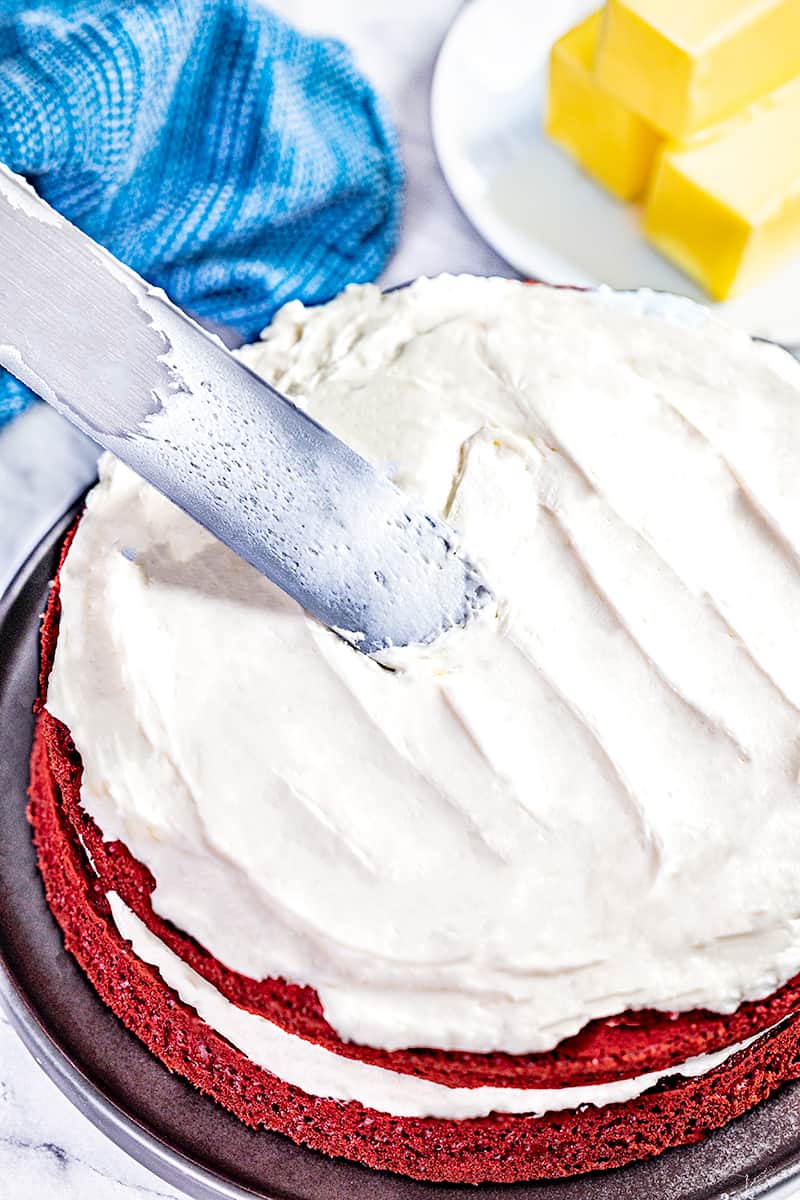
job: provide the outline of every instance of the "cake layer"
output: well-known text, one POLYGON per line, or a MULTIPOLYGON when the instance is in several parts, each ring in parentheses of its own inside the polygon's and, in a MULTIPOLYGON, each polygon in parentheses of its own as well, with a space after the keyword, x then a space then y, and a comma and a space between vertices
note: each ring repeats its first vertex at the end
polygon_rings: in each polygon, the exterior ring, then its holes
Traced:
MULTIPOLYGON (((204 949, 154 913, 149 899, 155 883, 149 871, 134 860, 123 843, 106 843, 96 824, 80 806, 81 763, 67 730, 42 709, 38 734, 45 744, 62 811, 91 857, 103 890, 116 890, 160 940, 233 1003, 265 1017, 282 1028, 343 1056, 454 1087, 567 1088, 628 1079, 644 1073, 662 1072, 692 1057, 715 1052, 751 1038, 800 1008, 800 980, 796 979, 758 1004, 744 1004, 733 1014, 723 1017, 707 1012, 661 1014, 653 1012, 619 1014, 606 1021, 595 1022, 551 1052, 523 1056, 444 1053, 436 1050, 385 1051, 342 1041, 324 1019, 316 993, 273 979, 258 982, 230 971, 204 949)), ((41 696, 44 701, 59 631, 60 611, 60 570, 56 575, 42 626, 41 696)), ((64 557, 69 551, 75 528, 65 540, 64 557)))
POLYGON ((137 957, 115 927, 104 891, 97 889, 78 840, 60 813, 43 739, 37 734, 32 763, 30 815, 49 904, 64 931, 65 941, 101 995, 123 1022, 168 1066, 251 1125, 277 1130, 318 1150, 423 1179, 473 1183, 555 1177, 619 1165, 698 1139, 750 1107, 800 1071, 800 1021, 796 1018, 737 1053, 702 1077, 667 1082, 630 1102, 536 1117, 495 1114, 489 1117, 455 1121, 390 1116, 359 1104, 315 1097, 258 1066, 217 1033, 162 980, 157 971, 137 957))
POLYGON ((771 1030, 713 1054, 701 1055, 670 1068, 615 1082, 553 1089, 477 1088, 451 1087, 347 1059, 286 1032, 268 1020, 233 1004, 172 952, 111 891, 108 895, 113 922, 136 956, 156 968, 160 977, 213 1028, 257 1064, 312 1095, 346 1101, 356 1100, 363 1105, 391 1115, 433 1117, 457 1120, 486 1116, 494 1112, 538 1115, 580 1108, 590 1104, 597 1107, 624 1102, 641 1095, 669 1076, 692 1078, 708 1073, 769 1034, 771 1030))
POLYGON ((47 706, 70 728, 83 761, 81 802, 109 840, 120 839, 157 880, 151 906, 235 973, 313 988, 339 1039, 390 1051, 414 1045, 513 1054, 550 1049, 598 1018, 627 1009, 735 1011, 742 1002, 770 995, 800 968, 800 812, 796 754, 800 692, 800 478, 800 368, 787 357, 695 314, 694 328, 605 299, 502 281, 441 278, 389 295, 357 288, 315 313, 290 305, 248 359, 370 459, 389 466, 399 484, 458 528, 499 598, 498 613, 422 653, 397 653, 386 671, 307 619, 287 598, 119 466, 106 462, 63 572, 64 615, 47 706))
MULTIPOLYGON (((209 984, 229 1004, 266 1019, 273 1026, 335 1055, 380 1067, 382 1074, 408 1074, 461 1090, 467 1088, 498 1092, 502 1088, 520 1095, 587 1094, 614 1081, 629 1087, 645 1075, 658 1077, 682 1069, 688 1056, 692 1062, 728 1056, 800 1008, 800 980, 756 1005, 746 1005, 726 1019, 709 1014, 622 1014, 591 1026, 550 1053, 526 1056, 455 1054, 428 1049, 389 1052, 342 1042, 324 1021, 317 997, 278 980, 255 981, 230 973, 216 959, 154 914, 149 899, 154 880, 121 843, 105 844, 94 822, 81 810, 78 798, 80 765, 65 728, 43 710, 39 723, 39 737, 45 746, 61 811, 85 850, 102 890, 122 896, 125 909, 189 974, 209 984)), ((58 583, 56 579, 43 626, 43 645, 47 648, 56 639, 58 583)))

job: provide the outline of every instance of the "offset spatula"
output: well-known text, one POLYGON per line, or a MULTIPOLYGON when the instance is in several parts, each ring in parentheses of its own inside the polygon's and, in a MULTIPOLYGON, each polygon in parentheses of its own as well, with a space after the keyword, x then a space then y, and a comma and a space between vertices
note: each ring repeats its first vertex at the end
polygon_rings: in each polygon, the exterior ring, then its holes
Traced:
POLYGON ((108 449, 321 620, 369 654, 392 645, 425 644, 450 627, 463 623, 491 596, 477 569, 457 551, 457 540, 446 525, 410 504, 395 486, 355 452, 250 371, 181 310, 43 202, 23 180, 0 165, 0 363, 102 446, 108 449))

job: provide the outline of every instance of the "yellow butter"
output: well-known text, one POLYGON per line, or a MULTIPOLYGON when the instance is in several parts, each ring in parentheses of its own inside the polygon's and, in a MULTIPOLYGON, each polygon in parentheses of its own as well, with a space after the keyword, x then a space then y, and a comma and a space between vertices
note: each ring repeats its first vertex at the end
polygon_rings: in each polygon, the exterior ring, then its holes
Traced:
POLYGON ((800 251, 800 79, 794 80, 693 145, 666 146, 657 163, 646 202, 645 231, 650 240, 718 300, 742 292, 762 279, 784 260, 800 251))
POLYGON ((800 0, 608 0, 597 49, 596 70, 598 81, 618 99, 672 139, 684 139, 725 118, 800 73, 800 0))
POLYGON ((593 71, 595 50, 602 14, 597 12, 563 36, 551 50, 546 126, 547 133, 574 157, 583 168, 619 198, 626 200, 637 198, 644 190, 660 139, 647 124, 608 93, 595 79, 593 71))

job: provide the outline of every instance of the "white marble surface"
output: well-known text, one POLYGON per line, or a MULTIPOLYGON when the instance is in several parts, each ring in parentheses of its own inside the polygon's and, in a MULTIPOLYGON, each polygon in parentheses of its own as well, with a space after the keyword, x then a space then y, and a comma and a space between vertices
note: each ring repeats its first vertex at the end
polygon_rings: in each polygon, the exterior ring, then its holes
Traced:
MULTIPOLYGON (((408 195, 405 228, 401 246, 385 277, 388 284, 443 270, 468 270, 480 273, 514 273, 478 239, 453 202, 437 168, 428 126, 428 90, 435 53, 461 0, 297 0, 272 0, 274 7, 305 28, 341 37, 353 46, 361 64, 389 100, 402 135, 408 174, 408 195)), ((5 1019, 0 1014, 0 1200, 29 1196, 41 1200, 142 1200, 146 1197, 178 1197, 179 1193, 133 1161, 100 1133, 61 1095, 28 1054, 5 1019)), ((0 433, 0 590, 23 557, 91 477, 94 459, 92 447, 73 433, 52 413, 38 406, 0 433)), ((800 1186, 781 1192, 782 1200, 800 1200, 800 1186)))

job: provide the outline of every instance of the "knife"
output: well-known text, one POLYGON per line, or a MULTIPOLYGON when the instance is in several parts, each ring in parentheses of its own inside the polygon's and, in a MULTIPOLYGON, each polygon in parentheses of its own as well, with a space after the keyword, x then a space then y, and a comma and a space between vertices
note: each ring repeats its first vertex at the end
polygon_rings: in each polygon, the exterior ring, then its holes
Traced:
POLYGON ((477 567, 460 552, 457 537, 443 522, 418 508, 375 468, 246 367, 167 298, 52 209, 22 179, 0 164, 0 364, 269 578, 310 613, 367 654, 396 645, 427 644, 451 627, 464 624, 492 595, 477 567))

